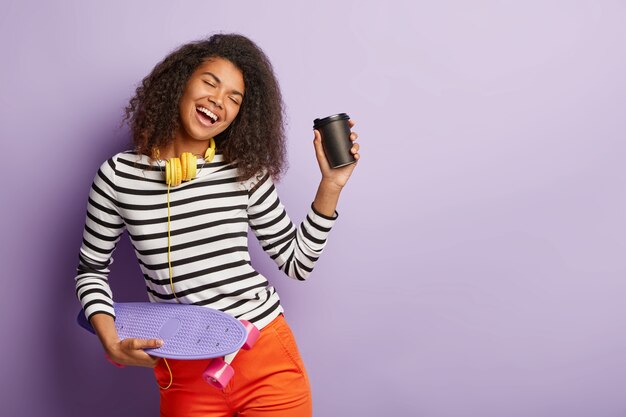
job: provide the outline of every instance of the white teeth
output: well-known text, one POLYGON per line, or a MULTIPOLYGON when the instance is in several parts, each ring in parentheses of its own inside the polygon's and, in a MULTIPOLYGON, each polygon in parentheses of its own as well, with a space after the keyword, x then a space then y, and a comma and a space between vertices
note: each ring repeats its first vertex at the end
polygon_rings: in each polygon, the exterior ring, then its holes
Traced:
POLYGON ((207 109, 203 107, 198 107, 197 110, 200 111, 212 119, 213 119, 214 122, 217 121, 218 116, 213 113, 207 109))

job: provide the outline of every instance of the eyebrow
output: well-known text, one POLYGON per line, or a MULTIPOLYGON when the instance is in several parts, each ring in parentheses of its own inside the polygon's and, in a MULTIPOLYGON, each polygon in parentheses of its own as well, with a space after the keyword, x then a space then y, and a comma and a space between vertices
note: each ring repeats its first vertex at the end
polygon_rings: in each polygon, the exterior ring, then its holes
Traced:
MULTIPOLYGON (((216 75, 208 71, 205 72, 201 74, 206 75, 208 75, 212 77, 217 83, 221 84, 222 82, 216 75)), ((240 92, 236 90, 232 90, 231 93, 244 97, 243 93, 240 92)))

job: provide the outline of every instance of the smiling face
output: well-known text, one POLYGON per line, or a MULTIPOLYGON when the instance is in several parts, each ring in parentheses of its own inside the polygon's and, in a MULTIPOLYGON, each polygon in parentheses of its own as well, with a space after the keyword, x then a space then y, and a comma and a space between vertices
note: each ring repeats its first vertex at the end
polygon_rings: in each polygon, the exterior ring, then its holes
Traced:
POLYGON ((224 131, 236 118, 243 100, 245 86, 242 72, 230 61, 218 57, 214 57, 206 60, 194 71, 188 81, 179 103, 180 119, 180 126, 174 140, 177 145, 187 151, 195 152, 202 147, 207 147, 206 141, 224 131))

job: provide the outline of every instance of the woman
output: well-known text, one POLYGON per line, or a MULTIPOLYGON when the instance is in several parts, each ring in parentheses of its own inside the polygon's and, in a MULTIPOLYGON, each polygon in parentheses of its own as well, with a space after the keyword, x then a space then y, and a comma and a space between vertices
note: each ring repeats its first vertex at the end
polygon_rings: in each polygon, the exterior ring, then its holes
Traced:
MULTIPOLYGON (((161 61, 143 81, 126 110, 136 150, 118 154, 101 165, 91 189, 76 281, 77 295, 108 356, 119 364, 153 367, 161 390, 161 416, 311 416, 311 397, 307 375, 275 290, 250 264, 246 231, 251 227, 267 253, 287 275, 303 281, 313 269, 337 215, 335 209, 341 191, 357 164, 331 170, 324 154, 319 133, 315 131, 314 146, 322 177, 316 196, 305 219, 297 228, 291 223, 272 183, 284 171, 285 145, 280 90, 267 57, 252 41, 240 35, 221 34, 182 46, 161 61), (145 353, 143 349, 161 346, 161 340, 119 339, 114 324, 113 298, 107 279, 113 251, 123 231, 127 230, 137 255, 151 302, 174 302, 208 306, 254 323, 262 334, 252 350, 239 352, 232 364, 237 374, 222 393, 199 378, 209 361, 158 360, 145 353), (177 173, 182 159, 184 169, 198 174, 177 173)), ((354 143, 352 152, 357 160, 359 145, 354 143)))

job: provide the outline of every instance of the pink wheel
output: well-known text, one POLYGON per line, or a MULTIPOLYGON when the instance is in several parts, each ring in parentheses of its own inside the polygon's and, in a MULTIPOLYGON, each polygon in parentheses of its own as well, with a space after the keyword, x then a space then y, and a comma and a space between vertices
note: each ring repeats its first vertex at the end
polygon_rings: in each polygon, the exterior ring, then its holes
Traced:
POLYGON ((231 379, 234 374, 233 368, 221 358, 214 358, 209 364, 203 373, 202 377, 207 383, 216 388, 223 390, 227 385, 231 379))
POLYGON ((246 330, 247 334, 247 338, 245 342, 242 347, 243 349, 247 350, 251 349, 256 342, 260 335, 260 332, 257 327, 253 325, 253 324, 246 320, 240 320, 244 326, 246 330))

